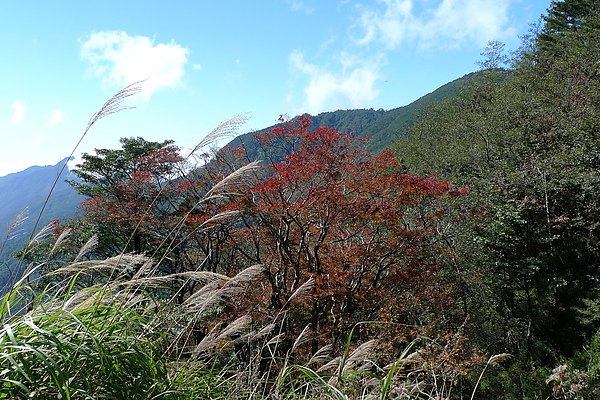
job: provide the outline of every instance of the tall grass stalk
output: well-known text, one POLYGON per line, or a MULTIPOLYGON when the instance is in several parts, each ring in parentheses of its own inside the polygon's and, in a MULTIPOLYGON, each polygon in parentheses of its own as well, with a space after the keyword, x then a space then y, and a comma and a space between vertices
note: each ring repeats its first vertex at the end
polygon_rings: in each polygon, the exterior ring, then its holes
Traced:
MULTIPOLYGON (((19 277, 15 277, 0 302, 0 398, 106 398, 123 399, 178 398, 184 395, 172 383, 171 361, 167 356, 171 341, 179 335, 165 328, 168 324, 180 325, 172 316, 183 315, 185 310, 173 310, 174 303, 154 297, 150 288, 197 280, 209 286, 214 282, 229 283, 229 290, 253 276, 248 271, 233 284, 228 277, 195 273, 163 277, 152 276, 156 263, 141 255, 121 254, 105 260, 93 261, 80 261, 98 242, 93 237, 80 250, 74 261, 50 273, 58 279, 41 289, 31 286, 42 278, 38 271, 44 266, 44 262, 29 265, 19 277), (79 283, 85 275, 107 273, 107 278, 97 286, 87 287, 79 283), (124 273, 140 264, 144 265, 147 275, 136 280, 126 280, 132 274, 124 273)), ((140 81, 128 86, 110 98, 90 120, 72 152, 71 157, 96 122, 109 115, 131 107, 123 105, 123 101, 141 90, 140 81)), ((66 167, 66 162, 61 168, 48 194, 20 259, 18 270, 22 270, 23 261, 35 244, 48 239, 52 226, 37 229, 49 199, 66 167)), ((214 141, 223 134, 231 134, 244 118, 237 118, 222 124, 200 143, 194 150, 214 141)), ((257 165, 249 165, 242 171, 238 171, 212 190, 206 201, 239 180, 257 165)), ((220 333, 219 339, 227 339, 249 322, 247 318, 241 318, 220 333)), ((50 254, 69 238, 68 230, 54 242, 50 254)), ((228 216, 214 216, 215 220, 228 216)), ((196 304, 200 309, 208 305, 196 304)), ((220 299, 210 304, 218 304, 220 299)))
MULTIPOLYGON (((104 104, 90 119, 79 139, 73 148, 68 158, 70 160, 78 149, 80 145, 91 129, 98 121, 107 116, 124 110, 134 108, 131 106, 124 105, 123 102, 130 97, 138 93, 142 90, 141 83, 144 81, 137 81, 127 86, 119 91, 110 98, 104 104)), ((36 232, 52 194, 56 187, 67 166, 67 160, 61 167, 49 191, 46 196, 43 204, 31 231, 27 246, 24 251, 20 261, 18 270, 22 268, 22 263, 36 232)))
MULTIPOLYGON (((370 322, 357 323, 349 332, 341 356, 332 357, 333 346, 326 346, 308 357, 301 352, 310 338, 311 327, 307 325, 297 338, 289 338, 286 326, 290 303, 310 297, 316 282, 311 278, 297 288, 280 310, 274 310, 270 319, 258 321, 242 313, 232 321, 214 321, 230 299, 244 294, 245 286, 263 276, 264 266, 254 264, 231 277, 208 271, 190 271, 166 274, 160 272, 160 265, 174 248, 188 215, 183 215, 164 237, 153 255, 123 253, 101 260, 89 260, 85 257, 99 242, 94 236, 84 244, 70 262, 43 273, 45 262, 28 265, 23 274, 13 280, 10 289, 0 299, 0 398, 123 399, 276 399, 323 398, 342 400, 353 398, 390 398, 404 358, 413 345, 409 345, 395 362, 384 368, 377 366, 375 359, 377 341, 371 340, 355 345, 355 329, 370 322), (181 298, 182 289, 195 284, 195 291, 181 298), (198 324, 205 329, 202 337, 195 336, 198 324), (47 278, 50 282, 42 286, 42 278, 47 278)), ((255 174, 259 163, 250 163, 221 180, 197 200, 198 206, 235 192, 240 184, 255 174)), ((72 154, 97 121, 127 107, 121 103, 140 90, 139 82, 118 92, 91 118, 72 154)), ((185 159, 192 157, 197 150, 235 132, 246 117, 236 117, 222 123, 199 142, 185 159)), ((52 225, 32 233, 21 258, 21 264, 37 242, 46 241, 52 236, 52 225)), ((210 225, 237 216, 236 212, 226 212, 215 215, 196 229, 207 229, 210 225)), ((160 191, 151 202, 129 238, 131 240, 160 197, 160 191)), ((71 238, 66 229, 50 247, 50 255, 71 238)), ((46 203, 58 181, 58 177, 46 199, 46 203)), ((46 204, 35 222, 36 229, 46 204)))
POLYGON ((484 366, 478 378, 474 387, 471 395, 470 400, 474 400, 476 392, 483 377, 489 365, 495 365, 511 358, 513 355, 506 353, 500 353, 502 354, 497 354, 490 357, 484 366))

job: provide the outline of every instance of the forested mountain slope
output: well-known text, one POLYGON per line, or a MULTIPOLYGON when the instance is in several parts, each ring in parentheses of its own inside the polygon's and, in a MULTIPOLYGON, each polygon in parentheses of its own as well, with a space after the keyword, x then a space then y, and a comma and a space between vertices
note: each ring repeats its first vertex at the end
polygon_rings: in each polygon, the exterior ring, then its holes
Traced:
POLYGON ((491 351, 506 351, 516 355, 509 371, 502 373, 488 389, 488 398, 548 398, 548 388, 541 384, 544 374, 555 398, 600 398, 600 298, 598 288, 600 273, 600 79, 598 60, 600 56, 600 2, 588 0, 554 1, 543 26, 523 43, 522 52, 514 61, 510 75, 502 77, 500 70, 487 70, 480 82, 450 102, 443 102, 429 109, 404 139, 398 141, 393 148, 410 170, 418 174, 435 176, 470 188, 457 234, 452 261, 472 280, 469 287, 483 289, 478 301, 472 296, 471 308, 479 311, 468 313, 473 329, 470 336, 479 340, 491 351))
POLYGON ((38 217, 55 181, 56 185, 37 226, 37 231, 52 220, 67 220, 73 217, 77 211, 82 198, 65 180, 75 178, 67 168, 58 176, 61 168, 69 159, 64 159, 55 165, 47 166, 33 166, 23 171, 0 177, 0 245, 2 249, 0 256, 5 262, 9 259, 14 251, 20 249, 24 244, 33 230, 38 217))
MULTIPOLYGON (((415 121, 432 106, 455 96, 465 88, 474 84, 481 76, 481 72, 474 72, 446 84, 426 95, 407 105, 389 110, 360 109, 350 110, 339 110, 331 112, 324 112, 310 118, 313 130, 325 126, 334 128, 342 132, 352 133, 357 136, 367 136, 368 140, 367 145, 369 150, 378 154, 396 140, 404 136, 415 121)), ((259 158, 254 135, 262 133, 275 128, 272 126, 267 128, 244 134, 234 139, 225 146, 225 150, 243 144, 253 159, 259 158)))

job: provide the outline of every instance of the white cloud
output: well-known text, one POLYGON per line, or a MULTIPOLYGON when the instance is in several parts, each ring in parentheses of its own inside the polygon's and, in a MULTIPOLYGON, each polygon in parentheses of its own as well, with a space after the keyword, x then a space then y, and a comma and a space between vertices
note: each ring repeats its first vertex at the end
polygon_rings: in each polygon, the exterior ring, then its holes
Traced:
POLYGON ((307 5, 304 1, 298 0, 286 0, 286 3, 291 7, 292 11, 297 12, 301 12, 306 14, 310 14, 314 13, 314 8, 310 6, 307 5))
POLYGON ((326 51, 329 48, 334 45, 337 39, 336 36, 331 35, 327 40, 326 40, 320 44, 319 49, 320 52, 326 51))
POLYGON ((343 70, 337 74, 306 62, 302 53, 298 51, 293 51, 290 56, 290 63, 292 70, 308 76, 308 83, 304 89, 304 103, 302 107, 302 111, 314 114, 336 108, 358 108, 375 99, 379 93, 374 86, 378 77, 376 65, 362 65, 349 61, 348 55, 342 55, 340 61, 343 70))
POLYGON ((432 0, 424 1, 402 0, 380 0, 381 8, 361 8, 358 24, 361 35, 356 39, 357 44, 366 45, 378 42, 389 48, 395 48, 410 41, 424 47, 436 46, 443 47, 453 47, 468 41, 476 43, 481 46, 485 45, 489 40, 508 37, 514 34, 514 29, 509 25, 508 10, 511 2, 516 0, 432 0))
POLYGON ((194 64, 193 64, 192 68, 194 69, 192 70, 198 71, 202 70, 203 67, 202 64, 196 63, 194 64))
POLYGON ((36 146, 40 146, 44 145, 48 143, 48 139, 47 136, 40 134, 38 135, 34 135, 32 138, 32 144, 36 146))
POLYGON ((403 42, 407 34, 417 31, 419 28, 414 24, 412 10, 412 0, 385 0, 385 8, 383 11, 370 8, 363 8, 360 17, 359 25, 364 31, 362 37, 357 40, 358 44, 364 45, 369 44, 377 40, 383 42, 389 47, 393 47, 403 42))
POLYGON ((107 85, 116 88, 120 88, 140 80, 149 79, 143 85, 143 94, 148 98, 156 91, 166 88, 174 88, 181 84, 184 73, 184 66, 187 62, 189 50, 174 42, 155 44, 151 38, 144 36, 130 36, 125 32, 112 31, 94 33, 82 44, 81 57, 90 64, 91 71, 107 85))
POLYGON ((54 109, 52 112, 50 117, 48 121, 48 125, 52 127, 54 127, 62 123, 64 119, 64 111, 61 109, 54 109))
POLYGON ((27 113, 27 108, 26 104, 22 101, 20 100, 16 100, 13 104, 12 106, 11 125, 17 125, 21 124, 25 117, 26 111, 27 113))

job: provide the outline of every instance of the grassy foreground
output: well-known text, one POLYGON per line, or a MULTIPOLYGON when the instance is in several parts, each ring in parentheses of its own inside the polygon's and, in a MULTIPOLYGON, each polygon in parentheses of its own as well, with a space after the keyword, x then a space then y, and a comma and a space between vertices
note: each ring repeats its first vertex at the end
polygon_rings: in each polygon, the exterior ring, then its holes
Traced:
POLYGON ((155 265, 151 259, 138 255, 125 254, 106 260, 72 262, 44 276, 36 276, 34 267, 2 297, 0 340, 0 398, 122 399, 273 398, 392 398, 422 398, 418 384, 405 375, 402 382, 397 380, 409 348, 396 363, 381 369, 371 361, 375 342, 367 342, 350 351, 350 343, 342 355, 332 358, 325 347, 303 365, 292 364, 293 353, 305 339, 300 335, 286 355, 278 353, 278 345, 283 335, 279 333, 285 317, 263 326, 253 326, 250 316, 244 315, 199 339, 193 337, 193 327, 204 319, 213 318, 225 305, 232 294, 240 293, 245 285, 261 272, 261 266, 250 267, 232 278, 209 272, 186 273, 155 277, 149 275, 155 265), (163 292, 176 293, 177 287, 192 280, 202 285, 194 295, 181 302, 157 294, 163 292), (82 286, 79 281, 92 274, 105 277, 100 285, 82 286), (37 285, 45 280, 51 280, 41 291, 37 285))
MULTIPOLYGON (((70 259, 49 267, 52 254, 70 240, 68 229, 55 238, 52 223, 31 235, 29 243, 21 254, 21 274, 4 290, 0 305, 0 399, 178 399, 353 398, 384 398, 423 393, 419 385, 405 378, 399 385, 396 379, 403 358, 382 369, 371 360, 376 341, 370 341, 352 349, 350 345, 351 331, 344 353, 334 358, 330 345, 322 348, 301 365, 292 362, 296 350, 308 340, 308 326, 284 353, 280 348, 286 316, 283 308, 271 321, 258 323, 242 313, 236 320, 212 324, 210 331, 197 329, 205 322, 218 320, 232 298, 243 295, 245 290, 262 272, 262 265, 252 266, 232 277, 204 271, 165 275, 158 272, 160 261, 140 254, 120 254, 104 260, 93 260, 90 255, 98 241, 94 236, 70 259), (35 253, 40 245, 44 246, 49 260, 24 265, 29 255, 35 253), (182 297, 182 288, 194 284, 194 295, 182 297)), ((121 102, 140 90, 139 85, 134 84, 117 93, 91 118, 72 154, 94 124, 102 118, 127 108, 121 102)), ((230 132, 239 120, 233 119, 211 133, 196 148, 201 148, 230 132)), ((253 170, 251 165, 232 173, 205 196, 207 201, 231 181, 253 170)), ((310 291, 311 280, 293 294, 293 299, 300 299, 310 291)), ((211 222, 228 216, 217 214, 211 222)))

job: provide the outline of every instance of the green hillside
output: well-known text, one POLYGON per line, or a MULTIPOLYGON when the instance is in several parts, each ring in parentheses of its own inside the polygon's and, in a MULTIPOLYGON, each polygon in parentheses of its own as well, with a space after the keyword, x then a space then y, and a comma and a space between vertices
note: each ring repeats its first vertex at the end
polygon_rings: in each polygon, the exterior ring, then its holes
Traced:
MULTIPOLYGON (((462 90, 478 81, 482 76, 480 72, 474 72, 446 84, 428 94, 405 106, 387 110, 362 109, 342 110, 321 113, 315 116, 311 116, 312 125, 314 129, 325 126, 332 127, 343 132, 350 132, 358 136, 368 136, 368 149, 374 153, 378 153, 390 146, 395 140, 406 135, 409 128, 416 122, 420 115, 434 105, 450 99, 462 90)), ((244 134, 234 139, 224 147, 224 150, 244 144, 253 159, 259 159, 258 150, 253 138, 255 134, 271 130, 274 126, 244 134)))

